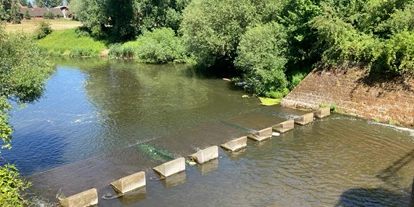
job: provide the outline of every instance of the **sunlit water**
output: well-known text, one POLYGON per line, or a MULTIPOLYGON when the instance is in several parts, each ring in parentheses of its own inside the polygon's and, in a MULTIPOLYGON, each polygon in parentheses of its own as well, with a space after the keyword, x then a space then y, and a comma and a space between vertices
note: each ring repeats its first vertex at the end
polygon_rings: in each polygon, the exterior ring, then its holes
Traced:
POLYGON ((100 197, 108 193, 115 194, 108 183, 125 176, 144 169, 147 173, 146 193, 122 199, 100 200, 99 206, 322 206, 408 206, 410 188, 414 173, 414 139, 412 130, 383 125, 361 119, 340 115, 333 115, 305 126, 297 126, 294 130, 259 144, 248 141, 248 148, 235 154, 230 154, 220 150, 220 159, 200 166, 187 167, 186 172, 166 181, 151 181, 156 175, 149 169, 163 162, 163 158, 148 154, 142 146, 151 146, 174 157, 185 156, 208 146, 217 145, 229 140, 297 116, 305 112, 278 107, 261 107, 256 98, 242 98, 243 92, 233 89, 229 83, 218 78, 208 78, 189 67, 180 65, 165 66, 143 65, 133 63, 97 61, 92 64, 88 62, 59 61, 56 72, 47 84, 47 90, 43 98, 38 102, 13 112, 12 124, 15 130, 12 150, 1 152, 4 159, 17 165, 22 173, 35 184, 31 190, 43 201, 56 202, 55 194, 61 189, 66 196, 94 187, 98 189, 100 197))

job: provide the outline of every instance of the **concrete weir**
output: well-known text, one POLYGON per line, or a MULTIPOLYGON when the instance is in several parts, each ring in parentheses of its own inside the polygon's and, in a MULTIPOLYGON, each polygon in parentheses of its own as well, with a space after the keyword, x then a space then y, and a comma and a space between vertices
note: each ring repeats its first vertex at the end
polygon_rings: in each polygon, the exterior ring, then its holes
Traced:
POLYGON ((230 141, 221 145, 220 146, 225 149, 232 152, 237 151, 243 148, 247 147, 247 136, 243 136, 243 137, 238 138, 230 141))
POLYGON ((93 188, 93 189, 88 190, 71 196, 60 201, 61 205, 64 207, 87 207, 95 205, 99 204, 98 203, 98 196, 97 189, 93 188))
POLYGON ((141 172, 143 171, 136 173, 125 177, 111 183, 111 186, 118 192, 124 194, 131 191, 135 190, 146 185, 146 181, 145 172, 141 172))
POLYGON ((330 115, 330 107, 324 107, 326 108, 322 108, 314 112, 314 116, 318 118, 323 118, 330 115))
POLYGON ((208 161, 218 158, 218 148, 217 146, 213 146, 208 148, 207 148, 203 150, 198 151, 198 152, 188 156, 190 157, 190 158, 194 160, 200 164, 202 164, 208 161))
POLYGON ((161 178, 165 178, 183 171, 185 171, 185 159, 181 157, 181 158, 176 159, 165 163, 156 167, 153 168, 153 169, 156 173, 160 175, 161 178))
POLYGON ((294 120, 288 120, 273 126, 272 128, 274 132, 275 131, 280 133, 284 133, 290 130, 294 129, 294 120))
POLYGON ((248 135, 248 139, 249 138, 256 141, 262 141, 272 137, 272 134, 273 130, 270 126, 270 128, 263 129, 256 132, 252 134, 248 135))
POLYGON ((313 122, 314 114, 315 113, 308 113, 306 114, 301 116, 295 119, 294 120, 295 123, 301 125, 305 125, 309 123, 313 122))

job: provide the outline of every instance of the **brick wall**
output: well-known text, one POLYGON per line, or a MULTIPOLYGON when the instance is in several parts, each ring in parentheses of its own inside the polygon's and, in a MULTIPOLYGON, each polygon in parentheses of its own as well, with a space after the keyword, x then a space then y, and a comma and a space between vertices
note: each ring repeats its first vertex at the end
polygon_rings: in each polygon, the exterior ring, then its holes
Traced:
POLYGON ((383 122, 388 122, 392 120, 396 123, 407 126, 414 126, 414 77, 401 77, 391 80, 378 82, 366 80, 366 69, 356 68, 348 69, 316 69, 312 72, 289 94, 282 100, 281 105, 287 107, 305 109, 313 109, 318 108, 321 104, 330 105, 335 104, 339 112, 345 113, 362 117, 369 119, 378 119, 383 122))

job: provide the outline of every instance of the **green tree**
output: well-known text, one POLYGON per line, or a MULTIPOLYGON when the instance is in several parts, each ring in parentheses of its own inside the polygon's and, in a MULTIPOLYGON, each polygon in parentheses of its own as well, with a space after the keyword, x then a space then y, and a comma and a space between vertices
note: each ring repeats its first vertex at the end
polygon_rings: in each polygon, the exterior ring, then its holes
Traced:
POLYGON ((245 79, 243 80, 248 83, 245 87, 248 91, 260 95, 266 95, 273 92, 282 92, 287 86, 287 81, 284 72, 287 61, 286 55, 288 46, 287 37, 287 29, 283 26, 275 22, 271 22, 266 24, 258 24, 252 27, 248 27, 247 31, 241 38, 237 51, 238 56, 235 61, 235 66, 243 71, 245 79))
POLYGON ((25 16, 24 16, 26 20, 30 20, 31 18, 30 13, 29 15, 29 11, 26 11, 25 14, 25 16))
POLYGON ((0 20, 3 21, 9 21, 10 19, 10 13, 11 5, 9 1, 5 0, 0 0, 0 20))
POLYGON ((27 5, 29 9, 30 8, 33 8, 33 6, 30 0, 27 5))
POLYGON ((12 2, 12 6, 10 10, 10 21, 14 24, 20 24, 21 22, 20 8, 15 1, 13 4, 12 2))
MULTIPOLYGON (((52 73, 52 68, 42 56, 39 50, 31 37, 26 34, 20 33, 16 33, 12 35, 7 34, 2 26, 0 29, 0 38, 2 42, 0 45, 0 131, 0 137, 4 144, 2 148, 6 147, 11 148, 10 143, 12 139, 12 128, 9 124, 9 112, 12 107, 12 102, 19 104, 34 102, 40 97, 45 88, 45 79, 52 73)), ((0 170, 0 206, 22 206, 26 203, 20 194, 22 190, 28 187, 28 184, 20 180, 17 170, 14 166, 8 165, 3 165, 0 170)))
POLYGON ((34 2, 38 7, 43 8, 51 8, 59 6, 62 4, 62 0, 35 0, 35 2, 34 2))
POLYGON ((242 0, 238 1, 228 0, 213 0, 209 1, 203 0, 192 0, 183 12, 183 20, 181 26, 182 37, 190 52, 194 53, 198 63, 207 67, 218 65, 231 65, 236 56, 236 49, 239 43, 241 37, 250 23, 258 21, 255 6, 250 0, 242 0))
POLYGON ((72 0, 70 4, 72 11, 76 14, 76 18, 82 22, 86 28, 90 30, 93 36, 97 37, 101 37, 105 29, 105 25, 109 23, 109 17, 107 12, 107 8, 105 4, 106 1, 94 0, 72 0))
POLYGON ((18 2, 23 6, 27 6, 28 5, 28 1, 26 0, 19 0, 18 2))

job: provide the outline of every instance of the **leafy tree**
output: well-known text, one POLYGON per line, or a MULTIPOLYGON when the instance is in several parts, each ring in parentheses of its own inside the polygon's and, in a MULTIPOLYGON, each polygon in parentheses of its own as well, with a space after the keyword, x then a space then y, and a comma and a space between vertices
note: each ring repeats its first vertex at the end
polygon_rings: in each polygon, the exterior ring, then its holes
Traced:
MULTIPOLYGON (((3 27, 0 27, 0 38, 2 42, 0 45, 0 137, 4 144, 2 148, 6 147, 11 148, 10 144, 12 137, 12 129, 8 122, 9 118, 9 111, 12 107, 11 101, 20 104, 34 102, 40 97, 45 88, 44 83, 45 79, 49 76, 52 71, 51 67, 44 58, 41 58, 40 52, 30 36, 20 33, 10 35, 6 33, 3 27)), ((26 203, 19 193, 26 188, 30 185, 20 180, 17 170, 13 165, 3 165, 0 170, 0 206, 22 206, 26 203)))
POLYGON ((3 20, 8 21, 10 20, 10 13, 11 5, 9 1, 5 0, 0 0, 0 20, 5 21, 3 20))
POLYGON ((263 25, 259 24, 248 28, 246 32, 241 39, 237 51, 238 56, 235 61, 235 66, 244 71, 245 77, 244 81, 247 82, 246 89, 251 92, 261 95, 265 95, 270 92, 282 92, 287 86, 287 81, 284 72, 287 61, 286 55, 287 49, 287 29, 283 26, 275 22, 271 22, 263 25))
POLYGON ((247 0, 234 1, 232 0, 213 0, 209 1, 203 0, 192 0, 183 12, 183 20, 181 26, 182 37, 190 52, 194 53, 198 63, 207 67, 218 65, 231 65, 236 56, 236 49, 241 37, 250 23, 258 20, 256 13, 255 7, 251 1, 247 0))
MULTIPOLYGON (((23 6, 27 6, 28 5, 28 1, 26 0, 19 0, 18 2, 23 6)), ((29 2, 30 2, 30 1, 29 0, 29 2)))
POLYGON ((15 1, 12 5, 12 6, 10 10, 10 21, 14 24, 20 24, 21 22, 20 8, 15 1))
POLYGON ((30 0, 27 5, 29 9, 30 8, 33 8, 33 6, 30 0))
POLYGON ((26 20, 30 20, 31 18, 30 13, 29 15, 29 11, 26 10, 25 15, 26 16, 24 16, 26 20))
POLYGON ((82 22, 86 28, 90 30, 93 36, 98 37, 102 37, 103 32, 105 27, 105 24, 109 24, 107 12, 107 8, 104 1, 96 0, 72 0, 70 4, 72 11, 76 14, 76 18, 82 22))
POLYGON ((62 4, 62 0, 35 0, 35 3, 38 7, 43 8, 51 8, 59 6, 62 4))

